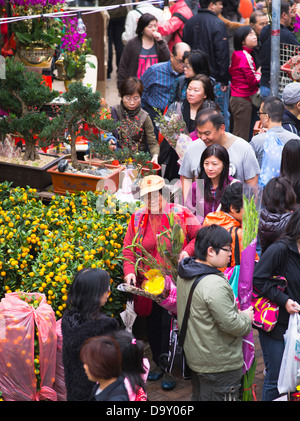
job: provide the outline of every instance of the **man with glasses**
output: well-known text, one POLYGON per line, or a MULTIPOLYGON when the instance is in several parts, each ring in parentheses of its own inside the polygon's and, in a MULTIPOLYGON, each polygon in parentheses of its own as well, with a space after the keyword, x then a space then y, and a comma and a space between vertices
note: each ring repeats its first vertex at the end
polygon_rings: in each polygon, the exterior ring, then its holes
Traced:
MULTIPOLYGON (((177 83, 178 78, 183 72, 183 55, 185 51, 189 51, 191 50, 188 44, 181 42, 174 45, 169 61, 155 64, 148 68, 142 76, 141 79, 144 87, 144 91, 142 97, 142 108, 148 112, 154 124, 154 119, 157 114, 156 109, 161 110, 162 113, 167 106, 172 89, 177 83)), ((159 129, 155 128, 157 136, 159 129)))
POLYGON ((193 294, 184 345, 184 350, 187 362, 191 370, 193 401, 211 401, 238 400, 243 372, 243 354, 242 349, 243 337, 252 330, 253 310, 252 306, 239 312, 233 290, 225 276, 219 269, 226 266, 230 262, 231 252, 231 235, 226 229, 214 224, 200 228, 195 241, 195 257, 182 259, 179 264, 177 282, 177 311, 179 330, 182 325, 188 296, 194 281, 198 278, 199 282, 196 286, 193 294))
POLYGON ((295 138, 300 140, 299 136, 286 130, 282 127, 282 120, 284 109, 283 102, 279 98, 275 97, 267 97, 262 103, 258 112, 262 127, 262 132, 252 137, 250 144, 254 151, 261 168, 264 152, 264 148, 266 140, 271 136, 278 140, 284 146, 290 139, 295 138))

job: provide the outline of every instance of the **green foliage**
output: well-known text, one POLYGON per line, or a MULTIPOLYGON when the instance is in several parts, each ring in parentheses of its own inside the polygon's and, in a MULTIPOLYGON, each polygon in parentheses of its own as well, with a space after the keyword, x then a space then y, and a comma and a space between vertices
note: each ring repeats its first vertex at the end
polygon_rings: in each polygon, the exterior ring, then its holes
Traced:
POLYGON ((21 44, 26 45, 33 43, 38 43, 42 46, 44 45, 53 48, 60 44, 61 40, 62 32, 61 26, 62 26, 61 20, 56 18, 35 18, 35 19, 20 21, 14 24, 14 32, 17 39, 21 44))
POLYGON ((87 61, 87 55, 92 54, 91 43, 90 37, 86 42, 84 48, 77 51, 69 52, 64 52, 63 57, 64 77, 65 75, 66 80, 72 80, 77 79, 75 80, 83 79, 85 75, 86 71, 86 64, 88 64, 91 68, 95 68, 95 65, 91 62, 87 61))
POLYGON ((82 82, 74 82, 69 85, 69 91, 65 93, 61 96, 66 100, 66 105, 62 107, 58 116, 54 118, 49 122, 48 126, 44 127, 41 137, 47 141, 54 139, 65 142, 70 143, 71 147, 72 166, 77 167, 76 150, 76 137, 82 133, 89 140, 94 143, 101 142, 99 131, 113 131, 118 125, 111 119, 102 119, 102 107, 101 95, 98 91, 93 92, 91 88, 83 85, 82 82), (90 131, 84 131, 85 124, 89 127, 90 131), (70 139, 66 139, 65 134, 67 129, 70 139), (98 130, 98 133, 95 134, 92 129, 98 130))
POLYGON ((32 147, 36 141, 35 135, 39 135, 43 128, 49 124, 49 117, 40 110, 43 105, 50 102, 59 95, 59 92, 50 90, 43 82, 43 77, 33 72, 27 71, 24 64, 16 61, 12 58, 6 58, 6 79, 0 79, 0 108, 5 111, 9 112, 9 116, 5 119, 0 121, 0 131, 5 134, 10 133, 19 133, 25 140, 25 159, 30 159, 34 160, 36 156, 32 147))

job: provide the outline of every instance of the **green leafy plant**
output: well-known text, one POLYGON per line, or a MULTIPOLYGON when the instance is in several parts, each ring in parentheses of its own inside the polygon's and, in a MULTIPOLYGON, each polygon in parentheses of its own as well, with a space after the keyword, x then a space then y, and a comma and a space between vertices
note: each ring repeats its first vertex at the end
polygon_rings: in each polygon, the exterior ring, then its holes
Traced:
POLYGON ((49 87, 44 84, 43 77, 34 72, 28 71, 23 63, 15 61, 13 58, 7 58, 5 63, 6 65, 6 79, 0 79, 0 105, 1 109, 8 112, 8 116, 0 121, 0 130, 5 135, 9 133, 18 134, 24 138, 25 144, 25 153, 22 159, 34 161, 40 158, 36 146, 39 137, 40 140, 42 130, 49 124, 50 119, 42 109, 45 104, 50 102, 55 98, 59 96, 59 92, 54 90, 51 91, 49 87))
POLYGON ((84 85, 80 82, 74 82, 70 84, 68 91, 61 96, 65 99, 65 105, 61 109, 57 116, 53 118, 43 130, 41 134, 42 139, 45 139, 46 143, 52 140, 69 143, 71 147, 71 160, 74 168, 79 168, 79 164, 76 152, 76 138, 82 133, 91 143, 96 144, 101 141, 101 133, 106 131, 111 132, 118 126, 111 118, 102 119, 102 111, 103 107, 101 95, 98 91, 93 92, 91 88, 84 85), (89 131, 84 130, 85 125, 89 126, 89 131))

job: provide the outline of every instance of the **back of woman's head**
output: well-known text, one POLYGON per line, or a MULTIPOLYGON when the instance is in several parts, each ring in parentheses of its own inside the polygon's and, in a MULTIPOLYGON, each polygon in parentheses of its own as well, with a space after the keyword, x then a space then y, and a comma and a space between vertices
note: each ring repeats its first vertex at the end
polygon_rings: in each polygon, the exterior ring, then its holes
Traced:
POLYGON ((111 336, 103 336, 93 337, 85 341, 80 350, 80 358, 83 364, 87 364, 90 373, 94 379, 109 379, 119 377, 121 373, 122 356, 118 342, 111 336))
POLYGON ((141 341, 136 339, 131 333, 124 330, 120 330, 113 333, 114 337, 119 344, 122 356, 122 372, 123 376, 128 378, 132 388, 135 389, 136 385, 145 388, 145 385, 142 379, 141 375, 146 372, 143 362, 144 354, 144 343, 141 341))
POLYGON ((293 187, 296 181, 300 179, 300 164, 299 166, 300 158, 300 139, 290 139, 284 146, 282 151, 281 166, 281 175, 287 178, 291 183, 293 187))
POLYGON ((184 53, 183 58, 183 59, 187 58, 189 63, 192 67, 193 70, 195 74, 202 74, 208 76, 212 75, 211 74, 208 56, 204 51, 200 50, 191 50, 193 51, 186 52, 184 53))
POLYGON ((288 221, 286 226, 285 231, 282 237, 291 240, 296 240, 294 241, 300 240, 300 206, 298 205, 291 214, 291 216, 288 221))
POLYGON ((251 26, 246 25, 246 26, 239 27, 239 28, 235 30, 234 35, 234 48, 236 51, 243 50, 243 43, 245 40, 245 39, 253 29, 251 26))
POLYGON ((150 22, 155 21, 157 22, 157 18, 151 14, 149 13, 143 13, 138 20, 137 26, 136 29, 136 34, 140 37, 142 37, 144 28, 149 25, 150 22))
POLYGON ((264 188, 262 198, 262 203, 268 212, 282 214, 288 211, 293 210, 296 204, 296 195, 290 182, 284 177, 280 176, 281 177, 273 177, 267 184, 264 188))
POLYGON ((110 275, 105 271, 98 268, 94 269, 90 268, 86 268, 77 272, 70 288, 68 295, 67 306, 72 309, 77 311, 86 319, 99 317, 100 305, 100 298, 109 290, 110 284, 110 275))

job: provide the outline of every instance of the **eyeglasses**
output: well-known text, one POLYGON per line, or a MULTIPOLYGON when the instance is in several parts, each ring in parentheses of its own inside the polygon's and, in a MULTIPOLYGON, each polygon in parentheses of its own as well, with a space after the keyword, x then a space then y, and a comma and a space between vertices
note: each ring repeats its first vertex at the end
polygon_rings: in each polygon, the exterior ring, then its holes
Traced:
POLYGON ((135 96, 137 97, 124 96, 123 99, 128 102, 137 102, 142 98, 135 96))
POLYGON ((268 115, 268 113, 266 113, 258 111, 257 114, 259 116, 263 114, 268 115))
POLYGON ((183 64, 183 68, 187 69, 191 69, 193 67, 189 64, 183 64))
POLYGON ((220 249, 227 252, 231 252, 231 247, 230 249, 226 248, 224 248, 220 247, 220 249))
POLYGON ((184 63, 185 62, 181 59, 178 59, 174 56, 173 56, 175 60, 177 63, 178 64, 183 65, 184 63))

